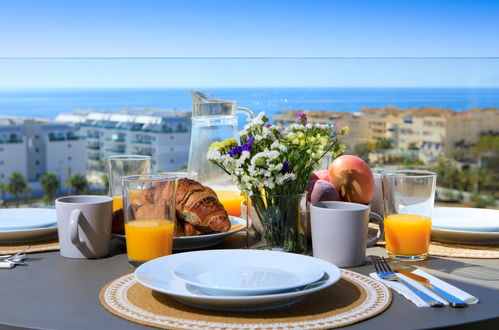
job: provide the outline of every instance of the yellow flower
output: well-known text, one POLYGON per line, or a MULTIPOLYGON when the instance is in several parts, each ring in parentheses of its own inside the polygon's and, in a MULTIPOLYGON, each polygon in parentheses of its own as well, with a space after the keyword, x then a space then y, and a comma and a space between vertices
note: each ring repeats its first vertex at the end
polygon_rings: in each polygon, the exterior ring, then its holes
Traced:
POLYGON ((340 130, 340 134, 342 135, 347 134, 350 130, 351 129, 347 126, 345 126, 340 130))
POLYGON ((221 149, 222 143, 217 141, 215 142, 213 142, 209 147, 209 151, 210 151, 216 147, 219 147, 217 148, 221 149))
POLYGON ((228 147, 234 145, 238 144, 237 143, 236 139, 234 138, 229 138, 231 139, 227 139, 224 141, 222 143, 223 148, 228 147))

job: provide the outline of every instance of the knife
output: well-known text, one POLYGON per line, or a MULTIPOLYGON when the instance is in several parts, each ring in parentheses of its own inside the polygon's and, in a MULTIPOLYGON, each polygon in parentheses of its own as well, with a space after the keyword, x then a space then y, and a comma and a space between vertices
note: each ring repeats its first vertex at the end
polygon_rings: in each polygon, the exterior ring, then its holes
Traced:
POLYGON ((428 279, 422 276, 415 274, 411 272, 400 269, 395 269, 395 272, 402 274, 410 278, 423 284, 432 290, 440 296, 449 302, 449 306, 457 308, 466 307, 469 305, 466 302, 460 299, 440 288, 430 283, 428 279))

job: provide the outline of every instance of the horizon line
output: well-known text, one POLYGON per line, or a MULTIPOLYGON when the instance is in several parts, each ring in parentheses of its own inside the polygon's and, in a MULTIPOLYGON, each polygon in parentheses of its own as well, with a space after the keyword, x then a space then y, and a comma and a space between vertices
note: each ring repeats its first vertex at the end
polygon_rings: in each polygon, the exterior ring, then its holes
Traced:
POLYGON ((378 59, 382 60, 391 59, 398 60, 396 59, 406 60, 410 59, 415 60, 424 60, 428 59, 433 60, 445 59, 449 60, 484 59, 499 59, 499 56, 228 56, 230 57, 222 56, 205 57, 201 56, 87 56, 4 56, 0 56, 0 60, 159 60, 163 59, 168 60, 347 60, 351 59, 360 60, 374 60, 378 59))
POLYGON ((0 86, 0 88, 5 90, 10 89, 189 89, 193 90, 200 89, 251 89, 260 88, 264 89, 271 88, 346 88, 377 88, 381 89, 386 88, 442 88, 442 89, 449 88, 488 88, 495 89, 499 88, 499 85, 484 86, 468 85, 431 86, 425 85, 424 86, 417 85, 413 86, 234 86, 200 86, 194 87, 182 86, 178 87, 166 86, 68 86, 9 86, 11 87, 4 86, 0 86))

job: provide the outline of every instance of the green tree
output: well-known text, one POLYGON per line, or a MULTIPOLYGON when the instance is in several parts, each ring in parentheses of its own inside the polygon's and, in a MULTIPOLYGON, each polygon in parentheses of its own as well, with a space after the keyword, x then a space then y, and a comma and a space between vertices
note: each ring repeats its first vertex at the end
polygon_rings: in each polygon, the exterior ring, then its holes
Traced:
POLYGON ((85 176, 78 173, 76 173, 68 179, 66 184, 76 189, 76 194, 81 194, 85 193, 88 186, 88 182, 85 176))
POLYGON ((359 143, 354 146, 354 150, 353 151, 355 155, 367 162, 370 150, 369 142, 365 142, 363 143, 359 143))
POLYGON ((41 186, 45 193, 44 198, 44 200, 46 204, 47 205, 51 204, 55 197, 56 193, 60 186, 60 181, 55 172, 46 172, 40 179, 39 181, 41 186))
POLYGON ((109 180, 108 176, 104 174, 104 175, 101 176, 101 179, 103 183, 104 187, 104 194, 108 193, 109 189, 109 180))
POLYGON ((384 150, 391 149, 391 144, 390 140, 386 139, 381 139, 376 141, 376 150, 384 150))
POLYGON ((480 139, 475 145, 475 150, 476 154, 480 155, 484 153, 491 152, 495 152, 495 153, 499 152, 499 135, 485 135, 480 138, 480 139))
POLYGON ((419 150, 419 147, 418 147, 416 142, 410 142, 408 146, 408 150, 419 150))
POLYGON ((1 182, 0 183, 0 191, 2 203, 1 203, 0 207, 6 205, 6 193, 8 190, 8 185, 1 182))
POLYGON ((22 174, 21 172, 15 171, 9 176, 8 189, 9 193, 15 196, 16 206, 17 207, 19 207, 19 195, 24 192, 27 188, 27 184, 26 180, 22 174))

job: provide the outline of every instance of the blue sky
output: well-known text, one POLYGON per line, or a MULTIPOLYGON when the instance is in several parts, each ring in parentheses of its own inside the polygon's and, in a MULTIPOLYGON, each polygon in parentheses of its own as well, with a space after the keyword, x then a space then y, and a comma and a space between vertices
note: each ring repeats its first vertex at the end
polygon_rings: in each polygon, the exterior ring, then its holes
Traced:
POLYGON ((499 57, 499 1, 445 1, 441 0, 399 1, 259 1, 144 0, 140 1, 38 1, 32 0, 14 1, 0 0, 0 87, 120 87, 225 86, 337 86, 450 86, 458 85, 499 86, 499 59, 464 60, 424 59, 428 57, 499 57), (284 57, 414 57, 419 59, 399 60, 138 60, 12 60, 12 57, 284 57))

